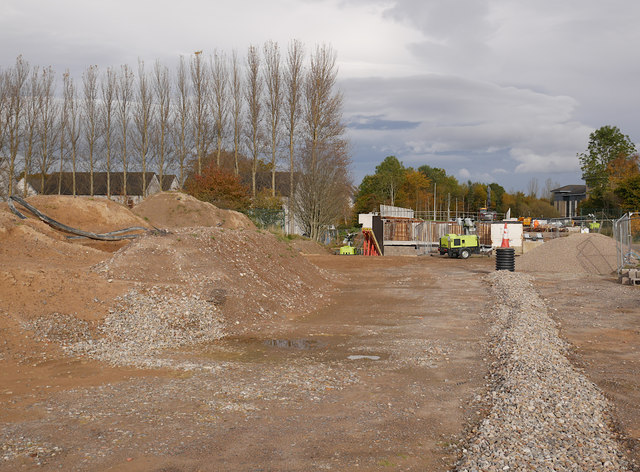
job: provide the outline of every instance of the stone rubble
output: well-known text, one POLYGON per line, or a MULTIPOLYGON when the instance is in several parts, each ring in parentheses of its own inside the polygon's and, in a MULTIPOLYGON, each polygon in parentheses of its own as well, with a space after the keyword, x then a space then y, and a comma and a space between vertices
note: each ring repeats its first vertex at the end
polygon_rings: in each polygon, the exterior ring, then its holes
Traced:
POLYGON ((549 316, 544 302, 536 293, 528 275, 499 270, 487 276, 497 303, 489 317, 492 326, 490 350, 496 360, 491 366, 489 389, 485 398, 477 397, 476 402, 487 405, 488 413, 478 426, 470 431, 471 437, 462 450, 463 455, 455 470, 459 472, 528 471, 623 471, 631 469, 623 454, 611 421, 611 406, 600 390, 568 361, 569 347, 560 337, 555 323, 549 316))

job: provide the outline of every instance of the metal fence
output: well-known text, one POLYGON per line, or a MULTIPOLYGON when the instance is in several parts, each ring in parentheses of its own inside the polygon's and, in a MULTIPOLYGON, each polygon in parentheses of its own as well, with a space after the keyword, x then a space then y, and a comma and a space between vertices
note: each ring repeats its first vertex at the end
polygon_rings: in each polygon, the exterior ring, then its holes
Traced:
POLYGON ((640 264, 640 213, 628 213, 613 222, 613 231, 616 242, 617 262, 617 269, 619 275, 621 270, 627 268, 637 268, 640 264))
MULTIPOLYGON (((437 251, 440 239, 447 234, 465 234, 465 229, 460 223, 453 221, 426 221, 410 218, 384 218, 384 231, 383 240, 386 242, 407 242, 412 241, 419 245, 427 252, 433 252, 437 251)), ((472 231, 472 234, 477 234, 481 245, 491 245, 491 223, 487 222, 476 222, 475 226, 472 231)))

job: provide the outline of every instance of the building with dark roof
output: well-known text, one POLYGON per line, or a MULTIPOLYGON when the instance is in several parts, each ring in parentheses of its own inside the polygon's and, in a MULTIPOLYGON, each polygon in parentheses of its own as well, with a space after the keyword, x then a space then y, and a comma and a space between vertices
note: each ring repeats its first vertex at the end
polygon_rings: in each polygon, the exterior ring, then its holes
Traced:
MULTIPOLYGON (((72 172, 63 172, 42 175, 36 174, 27 176, 27 195, 64 195, 91 196, 99 198, 106 198, 108 194, 111 199, 127 205, 137 204, 146 197, 162 191, 178 190, 179 186, 175 175, 163 175, 161 185, 158 175, 152 172, 144 173, 144 189, 143 187, 143 172, 127 172, 126 177, 126 190, 124 186, 124 174, 120 172, 93 172, 93 192, 92 189, 91 174, 87 172, 75 172, 75 193, 74 189, 74 176, 72 172)), ((22 194, 24 186, 24 177, 18 184, 16 194, 22 194)))
POLYGON ((557 211, 563 216, 569 218, 573 218, 577 216, 577 209, 579 203, 587 198, 586 189, 586 185, 568 185, 552 190, 553 198, 553 204, 557 211))

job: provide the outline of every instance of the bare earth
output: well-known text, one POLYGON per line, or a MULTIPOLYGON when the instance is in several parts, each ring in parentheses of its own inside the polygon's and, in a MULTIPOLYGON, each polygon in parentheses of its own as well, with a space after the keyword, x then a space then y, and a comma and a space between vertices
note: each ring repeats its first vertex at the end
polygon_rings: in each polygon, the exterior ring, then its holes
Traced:
MULTIPOLYGON (((131 212, 119 206, 98 214, 93 202, 36 199, 31 202, 48 215, 84 230, 107 231, 135 225, 170 229, 170 235, 149 234, 129 244, 69 240, 35 220, 20 222, 3 207, 0 213, 0 470, 172 471, 451 470, 460 458, 468 435, 487 413, 474 399, 486 391, 491 361, 486 346, 489 337, 485 315, 494 303, 484 276, 494 271, 495 260, 484 257, 463 261, 437 257, 373 257, 328 255, 309 242, 284 241, 254 228, 247 220, 175 194, 162 194, 163 205, 150 201, 131 212), (194 213, 201 223, 187 224, 194 213)), ((534 272, 534 284, 560 327, 561 335, 574 347, 572 363, 598 385, 616 408, 615 418, 630 460, 640 460, 640 365, 639 288, 618 285, 610 275, 534 272)))

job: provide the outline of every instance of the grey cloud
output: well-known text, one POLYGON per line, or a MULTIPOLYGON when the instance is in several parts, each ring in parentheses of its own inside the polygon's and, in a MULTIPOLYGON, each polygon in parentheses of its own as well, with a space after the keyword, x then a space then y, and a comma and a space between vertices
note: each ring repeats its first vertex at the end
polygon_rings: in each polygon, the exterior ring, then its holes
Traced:
POLYGON ((350 79, 340 83, 345 95, 345 107, 349 121, 358 122, 364 117, 373 118, 375 122, 407 122, 420 124, 411 127, 351 126, 350 135, 356 140, 369 148, 356 158, 370 158, 375 152, 375 143, 384 142, 386 150, 414 166, 426 164, 444 167, 453 174, 465 167, 472 174, 485 177, 491 172, 486 169, 503 169, 493 174, 498 182, 511 183, 521 178, 517 175, 534 172, 573 173, 578 179, 577 153, 584 147, 591 129, 577 121, 574 116, 578 103, 570 97, 549 95, 530 90, 450 76, 427 75, 402 78, 384 78, 350 79))
POLYGON ((415 129, 420 125, 420 122, 415 122, 403 120, 395 120, 383 119, 381 115, 352 115, 347 123, 347 128, 369 130, 392 130, 415 129))

